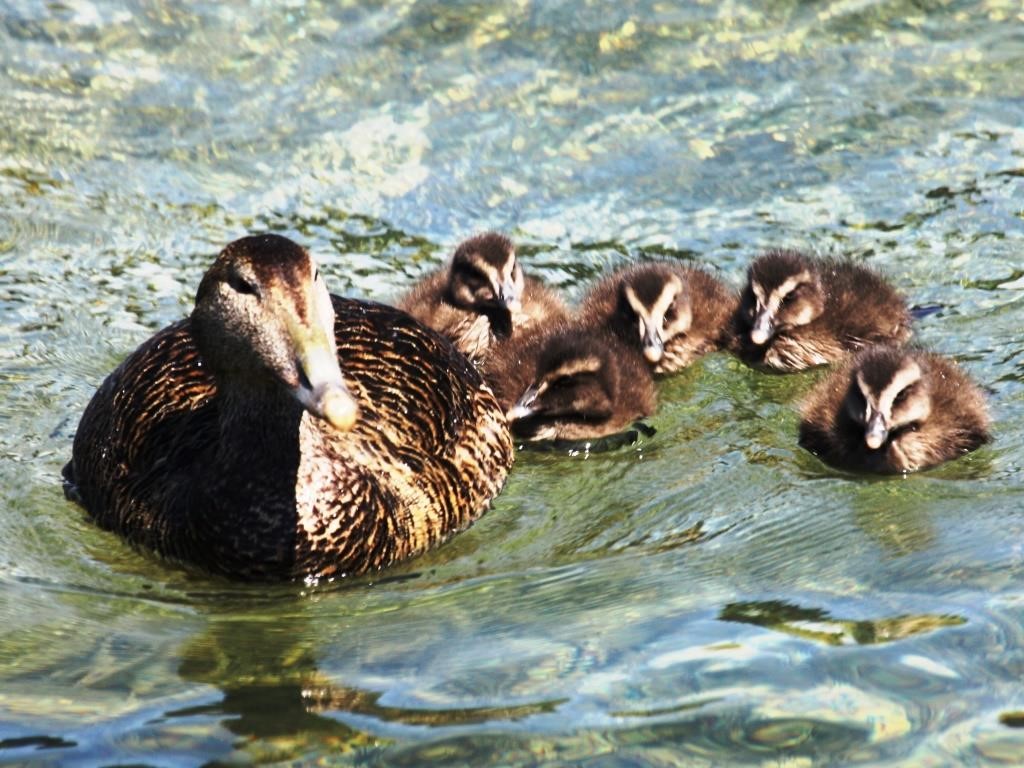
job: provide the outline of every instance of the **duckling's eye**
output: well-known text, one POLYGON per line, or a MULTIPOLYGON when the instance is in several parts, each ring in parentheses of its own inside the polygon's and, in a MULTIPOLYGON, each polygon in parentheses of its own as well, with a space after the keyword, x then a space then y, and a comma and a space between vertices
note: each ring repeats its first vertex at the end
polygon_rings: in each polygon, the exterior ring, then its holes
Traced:
POLYGON ((242 294, 258 296, 260 295, 258 287, 253 283, 248 280, 237 273, 233 272, 228 275, 227 281, 229 286, 238 293, 242 294))
POLYGON ((867 402, 865 396, 859 387, 855 385, 848 391, 848 400, 850 404, 859 410, 864 408, 867 402))
POLYGON ((748 316, 752 318, 756 315, 757 309, 757 303, 756 299, 751 291, 744 292, 741 303, 748 316))
POLYGON ((665 312, 664 317, 665 322, 670 323, 674 322, 678 316, 677 312, 674 306, 670 306, 665 312))
POLYGON ((893 401, 893 406, 898 406, 904 403, 907 399, 909 392, 909 388, 905 388, 899 392, 896 396, 893 401))
POLYGON ((463 280, 464 283, 473 293, 478 294, 485 290, 490 290, 490 283, 484 275, 474 271, 465 274, 463 280))
POLYGON ((783 297, 780 303, 780 306, 787 306, 792 304, 797 297, 797 289, 793 289, 783 297))
POLYGON ((573 377, 569 375, 561 375, 550 382, 549 388, 563 388, 572 384, 573 377))

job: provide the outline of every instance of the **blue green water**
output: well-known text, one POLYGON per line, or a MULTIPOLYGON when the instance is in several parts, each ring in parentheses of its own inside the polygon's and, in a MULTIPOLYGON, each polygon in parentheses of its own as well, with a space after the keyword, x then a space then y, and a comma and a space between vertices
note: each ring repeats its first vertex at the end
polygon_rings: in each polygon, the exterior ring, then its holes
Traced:
POLYGON ((347 765, 1016 765, 1024 761, 1024 736, 1012 715, 1024 706, 1024 135, 1024 12, 1017 0, 743 0, 678 3, 496 2, 261 3, 11 2, 0 4, 0 683, 0 763, 34 765, 324 763, 347 765), (849 255, 885 272, 914 302, 942 307, 917 325, 918 340, 958 359, 989 391, 997 440, 972 456, 921 475, 880 480, 834 473, 795 446, 795 405, 820 373, 767 377, 718 354, 662 384, 654 438, 599 455, 523 452, 496 507, 474 527, 434 553, 373 579, 310 588, 237 586, 169 568, 94 527, 61 494, 59 476, 81 410, 104 375, 148 334, 187 313, 201 273, 221 245, 249 231, 279 230, 313 250, 334 292, 387 300, 444 259, 461 237, 488 227, 511 233, 529 270, 577 297, 592 277, 633 258, 676 257, 709 265, 734 284, 758 248, 783 245, 849 255))

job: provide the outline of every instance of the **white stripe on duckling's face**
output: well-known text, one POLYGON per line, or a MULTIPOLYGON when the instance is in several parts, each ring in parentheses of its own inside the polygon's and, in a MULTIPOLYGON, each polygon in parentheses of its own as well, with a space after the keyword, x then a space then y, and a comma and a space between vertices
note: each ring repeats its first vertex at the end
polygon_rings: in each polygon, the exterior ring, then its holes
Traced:
POLYGON ((923 381, 923 373, 919 365, 912 359, 907 358, 880 391, 875 393, 860 370, 856 375, 856 382, 864 403, 864 412, 851 414, 865 427, 865 442, 869 449, 876 450, 884 444, 893 430, 906 425, 925 420, 931 413, 931 401, 923 381))
POLYGON ((750 284, 756 301, 755 313, 750 334, 751 341, 757 345, 767 344, 780 326, 801 326, 811 322, 817 315, 814 307, 808 302, 795 303, 790 311, 785 311, 788 305, 792 304, 796 296, 795 291, 803 285, 812 283, 812 275, 806 270, 788 278, 769 293, 756 280, 750 284))
POLYGON ((499 304, 514 312, 521 309, 522 294, 524 289, 524 277, 516 257, 514 250, 510 250, 508 259, 497 272, 496 278, 492 285, 499 304))
POLYGON ((515 311, 521 309, 521 301, 524 288, 524 276, 515 256, 514 250, 509 250, 507 260, 497 266, 486 259, 483 254, 474 251, 460 258, 459 263, 453 265, 451 278, 452 292, 456 301, 462 306, 482 308, 491 307, 500 307, 515 311))
POLYGON ((657 363, 662 359, 666 343, 675 336, 688 331, 692 323, 692 314, 689 303, 679 298, 683 290, 683 284, 677 276, 672 275, 666 282, 656 299, 649 307, 639 298, 632 286, 625 286, 624 294, 627 301, 637 318, 638 330, 645 358, 652 364, 657 363))
POLYGON ((570 390, 581 384, 581 377, 599 372, 604 364, 596 355, 570 359, 553 369, 546 372, 525 391, 505 416, 510 422, 520 419, 524 419, 544 411, 546 405, 544 397, 556 388, 570 390))

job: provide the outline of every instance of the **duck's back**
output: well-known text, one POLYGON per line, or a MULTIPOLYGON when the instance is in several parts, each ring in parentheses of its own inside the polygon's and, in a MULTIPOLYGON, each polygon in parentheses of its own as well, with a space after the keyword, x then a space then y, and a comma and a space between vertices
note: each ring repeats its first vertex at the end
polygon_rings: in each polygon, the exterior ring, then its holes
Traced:
POLYGON ((897 343, 907 340, 911 333, 911 320, 904 297, 881 276, 872 270, 847 261, 836 260, 822 266, 822 270, 828 289, 827 307, 820 321, 823 325, 827 325, 845 349, 859 349, 870 343, 897 343))
POLYGON ((72 462, 64 469, 69 491, 101 525, 164 555, 235 576, 255 578, 356 573, 384 566, 425 549, 474 521, 500 489, 512 460, 512 445, 502 413, 476 371, 447 341, 398 310, 378 304, 333 297, 339 362, 361 412, 351 432, 336 432, 305 411, 297 421, 293 444, 274 446, 272 466, 254 459, 251 471, 240 477, 222 477, 214 461, 227 447, 243 464, 253 445, 218 446, 220 397, 198 351, 188 319, 167 327, 139 347, 101 385, 83 415, 75 438, 72 462))
MULTIPOLYGON (((513 459, 512 443, 503 413, 475 367, 444 338, 400 311, 383 305, 334 297, 338 351, 341 367, 360 408, 360 416, 350 433, 317 432, 325 438, 322 453, 304 455, 299 478, 301 484, 304 471, 329 466, 320 477, 326 489, 335 488, 337 495, 319 494, 326 502, 299 514, 304 526, 317 526, 329 532, 341 516, 351 520, 347 536, 334 536, 329 547, 347 558, 367 540, 358 534, 361 529, 375 528, 385 533, 380 555, 368 550, 359 556, 367 561, 364 569, 376 567, 376 560, 396 561, 425 550, 475 521, 500 490, 513 459), (377 485, 368 500, 360 496, 360 487, 377 485)), ((303 427, 314 424, 305 418, 303 427)))
POLYGON ((704 343, 698 351, 705 352, 720 349, 728 345, 732 329, 731 319, 739 303, 739 294, 704 269, 692 267, 682 267, 681 269, 690 288, 693 317, 693 326, 698 332, 704 343))
POLYGON ((398 299, 395 305, 425 325, 448 335, 445 324, 452 321, 447 314, 455 310, 460 314, 470 314, 463 310, 456 310, 445 298, 448 281, 448 270, 438 270, 429 274, 398 299))
POLYGON ((184 511, 187 507, 188 479, 195 467, 195 457, 216 438, 217 418, 216 385, 202 364, 187 319, 163 329, 140 346, 105 379, 89 402, 76 430, 71 461, 64 467, 65 493, 80 502, 101 527, 118 531, 135 543, 173 557, 183 557, 194 544, 184 511))

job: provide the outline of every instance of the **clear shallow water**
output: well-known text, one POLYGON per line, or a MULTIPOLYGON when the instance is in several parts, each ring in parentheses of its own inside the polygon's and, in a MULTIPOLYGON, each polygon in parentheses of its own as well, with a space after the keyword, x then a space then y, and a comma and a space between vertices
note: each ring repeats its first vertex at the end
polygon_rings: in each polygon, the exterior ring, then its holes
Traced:
POLYGON ((1024 98, 1024 22, 1018 2, 751 2, 681 4, 494 3, 268 4, 9 3, 0 9, 0 606, 0 762, 74 765, 323 762, 408 765, 945 764, 1019 764, 1024 732, 1003 723, 1024 706, 1019 682, 1024 659, 1024 338, 1024 98), (636 446, 585 457, 523 452, 503 496, 479 524, 441 549, 374 580, 306 589, 240 587, 169 569, 94 528, 61 495, 58 479, 80 411, 103 376, 147 334, 187 313, 200 273, 222 244, 248 230, 282 230, 315 251, 335 292, 386 300, 442 259, 462 236, 492 226, 514 234, 529 268, 574 296, 600 272, 633 257, 669 255, 709 263, 734 282, 758 247, 783 244, 851 254, 886 272, 914 301, 943 307, 917 326, 921 342, 957 357, 990 391, 998 441, 966 459, 914 477, 876 480, 833 473, 796 447, 794 404, 820 374, 766 377, 718 355, 661 385, 656 435, 636 446))

